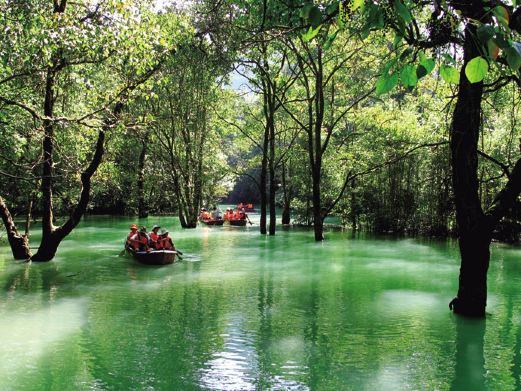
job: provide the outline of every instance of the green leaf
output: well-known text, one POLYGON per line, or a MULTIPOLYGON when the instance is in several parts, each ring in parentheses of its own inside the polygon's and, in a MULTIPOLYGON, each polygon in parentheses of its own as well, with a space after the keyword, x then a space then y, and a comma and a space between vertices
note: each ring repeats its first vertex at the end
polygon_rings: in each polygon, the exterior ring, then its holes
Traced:
POLYGON ((489 57, 493 60, 496 60, 499 54, 499 47, 492 38, 487 43, 487 49, 489 57))
POLYGON ((482 56, 477 56, 468 62, 465 68, 465 74, 470 82, 473 83, 481 82, 487 74, 489 68, 488 63, 482 56))
POLYGON ((307 32, 303 34, 302 35, 302 39, 305 41, 303 42, 308 42, 310 41, 317 35, 321 28, 321 25, 317 26, 319 27, 314 28, 310 26, 307 32))
POLYGON ((339 3, 340 2, 336 1, 330 4, 326 7, 326 13, 327 15, 331 15, 335 13, 338 9, 339 7, 339 3))
POLYGON ((449 64, 456 65, 456 60, 450 55, 446 53, 445 52, 442 56, 445 62, 449 64))
POLYGON ((309 3, 311 4, 305 4, 301 9, 299 14, 301 18, 307 20, 309 17, 310 11, 313 7, 313 4, 309 3))
POLYGON ((511 46, 509 41, 505 34, 501 33, 502 34, 497 34, 495 38, 493 39, 495 43, 499 46, 499 48, 503 49, 507 48, 511 46))
POLYGON ((351 12, 353 12, 360 8, 362 11, 364 7, 364 0, 352 0, 351 3, 351 8, 350 6, 351 12))
POLYGON ((406 64, 402 69, 400 73, 400 79, 402 83, 405 87, 415 87, 417 83, 418 80, 416 72, 416 68, 411 64, 406 64))
POLYGON ((509 15, 508 11, 505 7, 501 6, 497 5, 499 6, 494 7, 493 12, 494 16, 497 18, 498 22, 507 27, 509 26, 509 15))
POLYGON ((425 68, 426 72, 426 74, 428 74, 433 70, 435 66, 435 62, 434 59, 426 57, 424 52, 420 50, 419 54, 420 64, 425 68))
POLYGON ((328 50, 332 44, 335 39, 337 35, 340 30, 341 29, 337 29, 333 34, 329 36, 325 44, 324 45, 324 50, 328 50))
POLYGON ((513 71, 517 71, 521 66, 521 53, 517 51, 515 47, 509 47, 511 48, 504 49, 504 51, 506 55, 507 62, 509 66, 513 71))
POLYGON ((460 75, 457 69, 454 67, 450 65, 443 64, 440 69, 440 75, 443 79, 446 82, 452 84, 458 84, 459 82, 460 75))
POLYGON ((409 9, 399 0, 394 0, 394 5, 395 9, 398 14, 404 21, 407 24, 412 22, 412 16, 409 9))
POLYGON ((396 85, 398 81, 398 75, 396 74, 391 75, 387 74, 384 74, 377 80, 376 85, 376 93, 377 95, 381 95, 386 93, 392 90, 396 85))
POLYGON ((319 8, 315 6, 314 6, 310 9, 309 13, 308 18, 307 18, 310 23, 312 27, 316 28, 322 24, 323 18, 322 14, 319 8))
POLYGON ((396 34, 393 41, 393 47, 395 48, 399 47, 398 46, 401 42, 403 38, 401 35, 397 34, 396 34))
POLYGON ((477 28, 477 34, 478 38, 482 43, 486 43, 489 40, 494 37, 495 33, 495 30, 493 26, 485 24, 483 24, 477 28))
POLYGON ((416 74, 418 79, 420 79, 425 76, 427 75, 427 71, 425 67, 422 65, 418 65, 418 67, 416 69, 416 74))

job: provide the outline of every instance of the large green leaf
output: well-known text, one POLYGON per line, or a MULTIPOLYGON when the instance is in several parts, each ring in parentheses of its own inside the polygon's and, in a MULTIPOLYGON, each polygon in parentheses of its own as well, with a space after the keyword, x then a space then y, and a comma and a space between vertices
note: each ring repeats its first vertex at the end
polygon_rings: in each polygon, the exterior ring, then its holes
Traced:
POLYGON ((521 53, 517 51, 515 47, 509 47, 511 48, 504 49, 504 51, 506 55, 507 62, 509 66, 513 71, 517 71, 521 66, 521 53))
POLYGON ((408 24, 408 23, 412 22, 412 16, 409 9, 399 0, 395 0, 394 2, 394 6, 396 11, 401 18, 402 18, 404 22, 408 24))
POLYGON ((386 93, 392 90, 396 85, 398 81, 398 76, 399 75, 395 74, 390 75, 386 73, 387 74, 384 74, 377 80, 376 85, 376 93, 377 95, 381 95, 386 93))
POLYGON ((364 0, 352 0, 351 5, 351 11, 353 12, 360 8, 361 9, 363 10, 364 6, 364 0))
POLYGON ((443 79, 446 82, 452 84, 458 84, 459 82, 460 74, 456 68, 450 65, 443 64, 440 69, 440 75, 443 79))
POLYGON ((324 45, 324 50, 328 50, 336 38, 337 35, 340 30, 341 29, 337 29, 333 34, 329 36, 325 44, 324 45))
POLYGON ((417 83, 418 79, 416 72, 416 68, 411 64, 406 64, 402 69, 400 73, 400 79, 405 87, 415 87, 417 83))
POLYGON ((508 10, 504 7, 499 5, 495 7, 494 6, 493 13, 496 18, 497 18, 498 22, 507 27, 509 26, 509 15, 508 10))
POLYGON ((317 26, 319 27, 314 28, 310 26, 307 32, 303 34, 302 33, 302 38, 305 42, 309 42, 310 41, 317 35, 321 28, 321 25, 317 26))
POLYGON ((307 4, 305 4, 300 10, 300 17, 303 19, 307 20, 309 17, 310 12, 313 7, 313 4, 309 3, 307 4))
POLYGON ((424 52, 422 51, 419 52, 419 57, 420 63, 425 69, 428 75, 434 68, 435 66, 435 60, 431 58, 427 58, 424 52))
POLYGON ((487 24, 483 24, 477 28, 477 35, 479 39, 482 43, 486 43, 489 40, 494 37, 495 33, 495 30, 493 26, 487 24))
POLYGON ((488 72, 489 66, 487 61, 481 56, 477 56, 468 62, 465 68, 465 74, 470 82, 473 83, 481 82, 484 79, 488 72))
POLYGON ((322 14, 319 8, 315 6, 314 6, 309 10, 308 20, 312 27, 315 28, 319 27, 322 24, 323 18, 322 14))

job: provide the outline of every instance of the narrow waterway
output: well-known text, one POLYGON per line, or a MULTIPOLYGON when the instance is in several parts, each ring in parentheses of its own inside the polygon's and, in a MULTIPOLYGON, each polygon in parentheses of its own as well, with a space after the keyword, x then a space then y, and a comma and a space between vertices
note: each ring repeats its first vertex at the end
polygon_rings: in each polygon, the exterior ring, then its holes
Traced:
POLYGON ((325 243, 315 243, 311 232, 296 229, 280 230, 275 237, 260 237, 257 227, 199 227, 194 230, 181 230, 173 217, 150 218, 140 222, 149 226, 157 222, 171 230, 175 243, 185 253, 183 261, 160 267, 142 266, 129 257, 118 257, 131 218, 89 217, 64 241, 55 260, 45 264, 26 264, 12 261, 8 247, 0 246, 0 390, 410 390, 498 390, 521 389, 521 249, 494 243, 489 279, 488 319, 476 322, 451 315, 447 304, 457 291, 458 255, 455 242, 366 237, 353 238, 346 232, 328 232, 325 243))

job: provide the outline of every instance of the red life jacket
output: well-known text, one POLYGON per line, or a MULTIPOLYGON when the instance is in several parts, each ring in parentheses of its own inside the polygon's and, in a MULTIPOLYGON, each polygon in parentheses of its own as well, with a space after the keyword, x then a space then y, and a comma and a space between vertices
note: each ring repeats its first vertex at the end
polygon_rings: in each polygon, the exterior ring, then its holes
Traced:
POLYGON ((137 230, 131 230, 127 237, 126 243, 130 245, 131 243, 131 237, 135 235, 137 232, 137 230))
POLYGON ((132 239, 132 244, 135 250, 137 251, 144 250, 146 251, 148 248, 148 237, 145 235, 141 235, 137 234, 137 239, 133 240, 132 239))
POLYGON ((158 251, 159 249, 164 250, 172 250, 173 248, 173 246, 172 241, 170 237, 159 238, 156 249, 157 247, 158 251))
POLYGON ((153 247, 157 248, 159 237, 159 236, 156 232, 152 231, 149 235, 151 243, 149 244, 153 247))

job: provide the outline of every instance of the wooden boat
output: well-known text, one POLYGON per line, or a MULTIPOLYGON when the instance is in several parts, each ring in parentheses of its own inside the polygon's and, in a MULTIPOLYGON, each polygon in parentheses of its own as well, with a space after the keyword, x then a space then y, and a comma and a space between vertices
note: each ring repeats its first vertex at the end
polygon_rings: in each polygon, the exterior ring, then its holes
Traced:
POLYGON ((141 263, 149 265, 162 265, 171 264, 175 262, 177 252, 174 250, 163 250, 141 251, 137 251, 131 247, 126 246, 127 253, 131 255, 138 261, 141 263))
POLYGON ((211 226, 222 226, 224 223, 224 219, 200 219, 200 223, 201 222, 204 224, 211 226))
POLYGON ((232 226, 245 226, 246 224, 246 219, 235 219, 233 220, 229 220, 229 224, 232 226))

